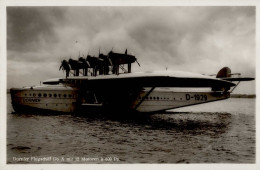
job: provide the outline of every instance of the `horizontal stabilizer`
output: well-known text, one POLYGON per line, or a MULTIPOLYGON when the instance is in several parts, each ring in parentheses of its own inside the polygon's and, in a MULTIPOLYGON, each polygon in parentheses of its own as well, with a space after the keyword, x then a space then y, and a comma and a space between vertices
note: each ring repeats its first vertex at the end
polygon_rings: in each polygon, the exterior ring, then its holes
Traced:
POLYGON ((248 77, 224 77, 226 78, 221 78, 222 80, 231 81, 250 81, 254 80, 254 78, 248 77))
POLYGON ((231 69, 228 67, 223 67, 217 74, 216 78, 217 78, 228 81, 250 81, 254 80, 254 78, 248 77, 240 77, 240 75, 242 74, 238 73, 232 73, 231 75, 231 69), (239 77, 232 77, 232 75, 238 75, 239 77))

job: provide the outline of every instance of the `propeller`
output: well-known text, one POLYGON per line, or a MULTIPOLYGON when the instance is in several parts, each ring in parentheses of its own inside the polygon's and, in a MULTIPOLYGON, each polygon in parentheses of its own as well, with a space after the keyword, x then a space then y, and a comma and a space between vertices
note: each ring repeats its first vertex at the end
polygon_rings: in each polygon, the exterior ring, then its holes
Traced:
MULTIPOLYGON (((136 63, 140 66, 138 67, 141 67, 139 62, 138 61, 136 57, 135 58, 136 63)), ((127 55, 127 50, 126 48, 125 54, 127 55)))
POLYGON ((61 67, 64 71, 63 65, 63 61, 61 59, 61 64, 59 68, 59 72, 61 69, 61 67))
POLYGON ((86 60, 86 62, 88 66, 89 67, 90 67, 90 63, 86 60))
POLYGON ((64 74, 65 67, 64 66, 64 62, 67 60, 62 60, 61 63, 61 67, 60 65, 59 72, 62 68, 62 70, 64 74))
POLYGON ((111 66, 113 66, 112 60, 108 57, 108 60, 111 66))
POLYGON ((136 61, 139 66, 140 67, 141 67, 138 61, 137 62, 137 58, 136 61))

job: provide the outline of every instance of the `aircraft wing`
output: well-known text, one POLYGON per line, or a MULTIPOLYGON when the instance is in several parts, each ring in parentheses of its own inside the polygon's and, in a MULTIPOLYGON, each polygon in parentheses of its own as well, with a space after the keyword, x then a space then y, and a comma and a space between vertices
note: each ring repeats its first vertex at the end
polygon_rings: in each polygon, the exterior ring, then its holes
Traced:
POLYGON ((224 78, 220 78, 223 80, 230 81, 249 81, 254 80, 254 78, 248 77, 228 77, 224 78))
POLYGON ((64 83, 70 84, 70 83, 78 85, 82 85, 90 87, 98 87, 102 88, 109 87, 109 88, 114 87, 116 88, 136 86, 141 87, 197 87, 195 88, 204 87, 231 87, 236 85, 231 82, 208 76, 198 74, 182 72, 176 72, 164 71, 166 72, 161 72, 139 73, 134 73, 114 75, 106 75, 94 77, 76 76, 78 77, 70 77, 59 80, 64 83))

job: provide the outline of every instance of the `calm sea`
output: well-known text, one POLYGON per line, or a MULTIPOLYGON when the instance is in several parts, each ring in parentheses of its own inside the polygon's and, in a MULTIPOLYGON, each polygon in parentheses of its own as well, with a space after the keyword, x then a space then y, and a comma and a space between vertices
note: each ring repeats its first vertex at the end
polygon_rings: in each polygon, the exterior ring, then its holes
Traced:
POLYGON ((48 116, 32 114, 12 114, 13 110, 11 103, 10 96, 8 93, 7 134, 7 162, 12 164, 21 163, 39 164, 50 163, 57 163, 61 164, 66 163, 89 163, 93 164, 106 163, 122 164, 127 163, 255 163, 255 99, 244 99, 234 98, 223 101, 216 102, 173 110, 166 113, 158 113, 151 115, 127 116, 122 113, 122 116, 111 116, 102 114, 81 116, 71 115, 48 115, 48 116))

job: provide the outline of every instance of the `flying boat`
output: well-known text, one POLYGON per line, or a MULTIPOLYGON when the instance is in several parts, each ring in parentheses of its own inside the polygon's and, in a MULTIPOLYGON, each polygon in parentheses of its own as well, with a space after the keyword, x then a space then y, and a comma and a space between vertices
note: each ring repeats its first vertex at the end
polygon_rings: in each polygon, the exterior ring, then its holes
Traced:
POLYGON ((92 111, 93 110, 100 110, 116 112, 148 112, 150 113, 164 111, 177 108, 206 103, 228 99, 233 91, 241 81, 250 81, 255 79, 250 77, 242 77, 238 73, 232 74, 230 67, 224 67, 215 75, 206 75, 177 71, 172 71, 132 72, 131 66, 134 62, 140 66, 135 56, 127 53, 127 49, 124 53, 116 53, 111 50, 107 55, 99 53, 98 57, 87 55, 87 57, 79 57, 78 60, 71 59, 67 60, 63 60, 59 69, 66 71, 66 76, 61 78, 47 80, 43 82, 43 85, 18 88, 14 88, 10 89, 13 109, 17 112, 24 112, 33 111, 46 112, 50 111, 68 113, 92 111))

